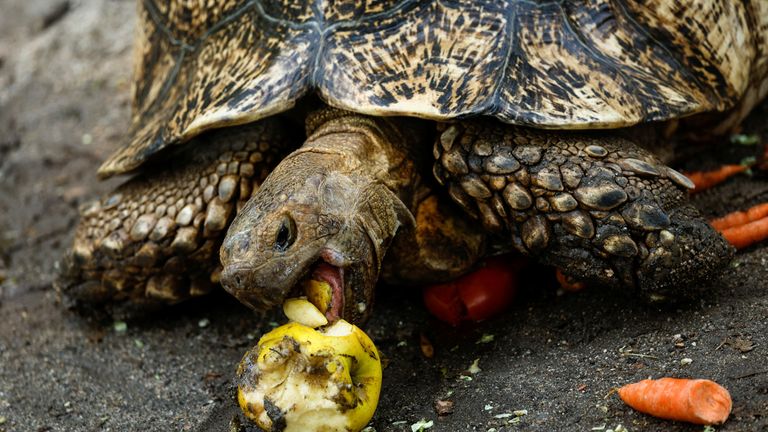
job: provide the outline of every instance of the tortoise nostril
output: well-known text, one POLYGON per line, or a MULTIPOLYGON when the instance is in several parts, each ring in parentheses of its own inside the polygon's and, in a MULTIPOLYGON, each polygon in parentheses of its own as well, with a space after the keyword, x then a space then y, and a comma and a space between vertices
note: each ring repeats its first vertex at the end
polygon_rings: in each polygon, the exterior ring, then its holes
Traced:
POLYGON ((242 288, 242 279, 240 275, 236 275, 235 278, 235 284, 238 288, 242 288))
POLYGON ((221 254, 228 260, 237 260, 248 252, 250 245, 250 239, 248 235, 238 234, 231 236, 227 236, 221 247, 221 254))

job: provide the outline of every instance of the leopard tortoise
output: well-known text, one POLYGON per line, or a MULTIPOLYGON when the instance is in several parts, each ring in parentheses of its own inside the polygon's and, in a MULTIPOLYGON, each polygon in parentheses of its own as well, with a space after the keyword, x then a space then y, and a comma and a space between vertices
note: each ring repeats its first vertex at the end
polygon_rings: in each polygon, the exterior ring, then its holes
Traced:
POLYGON ((470 271, 483 256, 513 249, 561 269, 567 275, 599 285, 637 289, 644 294, 671 294, 712 274, 730 257, 731 249, 686 200, 691 181, 666 165, 663 151, 672 131, 695 122, 715 134, 727 132, 768 92, 768 3, 763 1, 697 0, 490 0, 482 1, 350 0, 299 2, 284 0, 140 1, 131 140, 100 166, 100 175, 136 174, 112 194, 84 209, 71 252, 65 258, 58 288, 70 297, 89 302, 170 303, 209 292, 218 283, 246 304, 258 308, 272 307, 295 293, 309 274, 329 282, 335 294, 329 316, 359 321, 368 316, 376 280, 411 284, 446 280, 470 271))

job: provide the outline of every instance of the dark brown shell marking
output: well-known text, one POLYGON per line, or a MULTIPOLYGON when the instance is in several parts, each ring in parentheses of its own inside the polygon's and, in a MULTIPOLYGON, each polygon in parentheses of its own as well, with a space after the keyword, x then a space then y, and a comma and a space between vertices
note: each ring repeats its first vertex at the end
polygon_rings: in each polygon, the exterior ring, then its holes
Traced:
POLYGON ((741 2, 714 0, 708 2, 659 0, 540 1, 500 0, 473 1, 361 0, 304 2, 228 0, 214 4, 145 0, 141 4, 133 140, 104 163, 99 173, 110 175, 134 169, 163 147, 185 141, 205 129, 248 122, 288 109, 309 91, 317 91, 330 105, 370 114, 415 116, 438 119, 484 114, 510 123, 564 129, 625 126, 644 121, 668 119, 691 113, 729 108, 740 99, 768 46, 761 36, 766 25, 760 0, 741 2))

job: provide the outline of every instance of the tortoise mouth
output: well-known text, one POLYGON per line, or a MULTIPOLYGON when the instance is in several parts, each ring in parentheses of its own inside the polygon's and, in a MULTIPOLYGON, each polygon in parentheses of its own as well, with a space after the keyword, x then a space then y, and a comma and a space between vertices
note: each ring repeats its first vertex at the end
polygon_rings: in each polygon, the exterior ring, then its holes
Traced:
POLYGON ((331 323, 343 318, 345 299, 345 268, 327 262, 325 258, 322 256, 311 265, 306 273, 292 289, 287 297, 306 296, 322 311, 330 323, 331 323), (309 280, 326 283, 330 288, 330 294, 326 304, 316 304, 319 302, 313 300, 313 293, 309 292, 310 288, 309 280))
POLYGON ((242 303, 255 310, 267 310, 280 306, 288 298, 304 296, 312 298, 309 281, 321 282, 327 284, 325 289, 330 291, 323 294, 324 302, 314 302, 330 322, 334 322, 344 317, 347 286, 349 282, 348 276, 355 272, 338 262, 339 254, 332 251, 323 250, 316 260, 306 267, 304 272, 294 279, 292 284, 281 284, 279 280, 265 278, 258 274, 258 270, 249 263, 231 263, 224 268, 221 278, 222 286, 242 303))

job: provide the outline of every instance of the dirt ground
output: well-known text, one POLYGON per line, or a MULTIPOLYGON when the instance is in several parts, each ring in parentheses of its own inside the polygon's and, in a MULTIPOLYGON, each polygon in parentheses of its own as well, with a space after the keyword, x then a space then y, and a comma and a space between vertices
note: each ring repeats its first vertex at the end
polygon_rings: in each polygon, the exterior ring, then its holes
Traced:
MULTIPOLYGON (((239 358, 280 316, 256 316, 223 293, 124 323, 79 316, 62 307, 51 287, 56 261, 72 240, 78 206, 113 188, 120 180, 97 182, 94 172, 100 161, 126 138, 130 111, 131 42, 137 14, 133 0, 2 0, 0 18, 0 431, 226 431, 237 415, 232 378, 239 358)), ((768 431, 768 249, 759 245, 740 252, 718 280, 713 280, 698 300, 671 305, 646 305, 629 293, 589 289, 577 295, 558 295, 551 269, 534 268, 526 272, 519 297, 508 312, 492 321, 453 329, 430 318, 423 308, 418 291, 388 288, 380 290, 375 317, 366 329, 388 360, 379 409, 371 425, 378 431, 409 431, 419 419, 434 420, 433 431, 581 430, 677 431, 704 431, 704 427, 661 421, 632 411, 610 392, 613 387, 649 377, 673 376, 710 378, 729 388, 735 404, 730 420, 717 431, 768 431), (422 333, 435 345, 435 358, 423 358, 418 343, 422 333), (454 401, 454 413, 439 418, 433 404, 441 399, 454 401), (481 371, 473 375, 465 372, 475 359, 481 371)), ((708 217, 768 199, 768 177, 757 171, 694 198, 708 217)), ((738 161, 761 150, 760 146, 723 145, 686 162, 690 169, 718 161, 738 161)), ((744 129, 768 142, 768 111, 765 106, 753 114, 744 129)))

